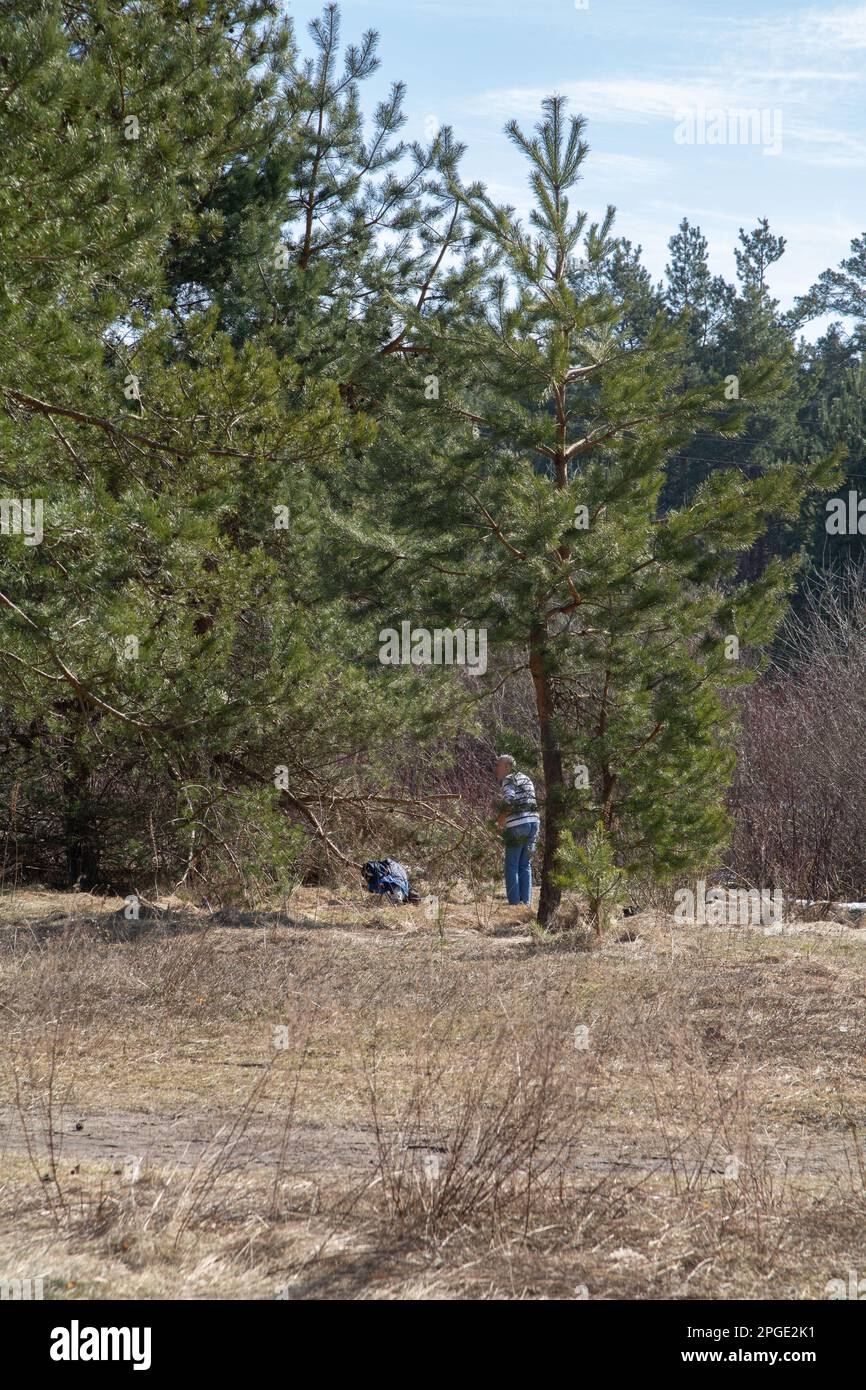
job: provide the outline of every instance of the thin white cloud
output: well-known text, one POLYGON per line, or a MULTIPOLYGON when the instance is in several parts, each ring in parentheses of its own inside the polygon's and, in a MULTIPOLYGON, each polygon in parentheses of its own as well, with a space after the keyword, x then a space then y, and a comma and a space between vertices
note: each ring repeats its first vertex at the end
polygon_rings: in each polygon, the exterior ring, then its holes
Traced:
MULTIPOLYGON (((866 155, 864 136, 832 125, 833 102, 830 98, 824 105, 794 81, 794 74, 783 73, 777 83, 775 73, 749 74, 741 71, 685 80, 656 80, 613 78, 561 83, 553 88, 569 99, 571 110, 588 118, 591 127, 680 121, 686 113, 753 110, 780 112, 786 155, 797 160, 841 168, 860 168, 866 155), (828 117, 823 125, 815 116, 828 117)), ((512 87, 490 90, 469 99, 463 107, 469 115, 489 119, 517 118, 523 125, 539 119, 542 99, 550 92, 536 87, 512 87)), ((647 166, 647 180, 662 172, 647 166)), ((641 177, 637 163, 631 174, 633 182, 641 177)), ((622 174, 629 178, 628 163, 622 162, 622 174)), ((862 79, 860 73, 847 75, 851 81, 862 79)))
POLYGON ((829 168, 854 169, 866 167, 866 139, 837 129, 806 124, 789 123, 784 131, 787 142, 785 153, 801 162, 829 168))
POLYGON ((866 4, 853 7, 841 7, 831 11, 816 10, 808 12, 801 20, 799 27, 805 43, 819 45, 824 48, 846 52, 852 49, 866 48, 866 4))
POLYGON ((593 151, 583 168, 584 175, 589 181, 593 178, 606 179, 615 178, 618 184, 655 184, 669 176, 672 166, 664 160, 650 157, 638 157, 624 154, 599 152, 593 151))
POLYGON ((780 69, 761 68, 749 71, 744 69, 740 72, 744 80, 785 83, 790 82, 819 82, 858 83, 864 80, 860 71, 850 71, 800 68, 780 69))
MULTIPOLYGON (((596 122, 647 122, 660 119, 676 119, 683 111, 701 106, 738 106, 744 104, 733 90, 709 81, 651 81, 621 78, 552 84, 557 92, 568 98, 574 114, 579 113, 596 122)), ((468 114, 490 118, 523 118, 540 116, 541 102, 552 90, 536 87, 513 87, 491 90, 469 99, 464 106, 468 114)))
POLYGON ((822 168, 845 169, 866 169, 866 148, 860 153, 842 154, 811 151, 799 152, 795 157, 798 162, 808 164, 822 168))

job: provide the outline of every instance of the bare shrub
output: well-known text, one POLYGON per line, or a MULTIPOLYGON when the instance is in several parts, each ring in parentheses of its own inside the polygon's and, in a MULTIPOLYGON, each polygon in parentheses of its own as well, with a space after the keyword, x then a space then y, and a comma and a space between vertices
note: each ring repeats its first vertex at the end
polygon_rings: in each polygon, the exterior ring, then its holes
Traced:
POLYGON ((811 899, 862 898, 866 892, 866 759, 858 737, 866 722, 866 569, 849 569, 839 581, 824 577, 808 591, 803 611, 791 617, 785 631, 781 657, 763 681, 748 691, 743 701, 737 772, 730 802, 735 824, 730 863, 740 879, 766 888, 779 887, 792 896, 811 899))
POLYGON ((372 1189, 384 1220, 399 1230, 435 1241, 460 1228, 496 1236, 507 1222, 527 1232, 539 1208, 563 1197, 563 1177, 592 1090, 593 1066, 578 1064, 571 1035, 562 1027, 548 1026, 522 1044, 506 1021, 493 1036, 488 1032, 470 1042, 471 1064, 455 1066, 455 1049, 447 1027, 436 1043, 417 1053, 411 1093, 398 1116, 388 1116, 374 1039, 365 1061, 367 1095, 377 1143, 378 1160, 372 1189))

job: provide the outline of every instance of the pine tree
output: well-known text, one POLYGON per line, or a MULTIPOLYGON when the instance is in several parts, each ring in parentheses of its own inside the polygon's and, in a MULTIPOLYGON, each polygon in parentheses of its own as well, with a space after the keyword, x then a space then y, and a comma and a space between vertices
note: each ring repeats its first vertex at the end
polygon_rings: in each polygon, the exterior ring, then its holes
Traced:
POLYGON ((840 573, 845 567, 861 565, 866 557, 866 521, 858 511, 855 530, 851 530, 851 493, 858 507, 866 491, 866 366, 857 353, 852 342, 831 329, 807 354, 809 371, 801 390, 801 426, 818 447, 836 448, 841 440, 845 453, 840 469, 841 475, 828 494, 817 498, 810 511, 813 527, 810 542, 811 571, 805 573, 802 579, 814 579, 814 570, 840 573), (844 527, 832 516, 835 509, 844 520, 844 527))
POLYGON ((597 935, 602 935, 613 909, 622 901, 624 892, 623 875, 616 864, 614 847, 603 823, 599 823, 588 832, 584 843, 576 843, 573 835, 569 830, 563 831, 560 848, 560 869, 556 880, 564 887, 577 888, 586 900, 589 918, 597 935))
MULTIPOLYGON (((450 186, 463 151, 447 128, 431 134, 426 144, 402 140, 404 86, 396 82, 366 122, 361 114, 363 84, 378 68, 378 37, 373 30, 343 47, 337 6, 329 4, 309 27, 312 57, 295 57, 252 152, 237 172, 229 168, 202 208, 200 227, 206 232, 215 219, 219 234, 180 244, 168 267, 173 313, 182 318, 185 305, 205 299, 235 346, 251 341, 297 367, 286 400, 299 411, 316 390, 336 390, 356 429, 343 451, 322 450, 292 482, 307 494, 309 548, 320 547, 304 574, 304 609, 311 622, 318 613, 345 612, 345 595, 353 595, 355 623, 344 621, 333 641, 343 670, 357 673, 365 711, 356 731, 365 748, 364 773, 342 753, 345 777, 329 778, 331 759, 325 755, 322 799, 337 815, 341 806, 361 808, 368 793, 382 794, 382 777, 408 776, 421 736, 445 738, 460 718, 446 681, 416 680, 409 670, 387 670, 379 660, 378 626, 360 611, 355 553, 359 513, 379 514, 379 477, 371 458, 387 467, 388 440, 412 430, 422 349, 411 339, 410 326, 429 304, 450 302, 463 273, 454 258, 478 240, 450 186)), ((421 825, 428 831, 437 818, 425 804, 421 825)), ((387 804, 379 800, 377 821, 387 804)))
MULTIPOLYGON (((11 352, 3 378, 3 495, 44 498, 45 544, 3 536, 0 593, 6 638, 0 663, 9 756, 3 774, 64 841, 69 880, 90 884, 119 864, 148 865, 152 857, 145 815, 156 803, 175 828, 158 830, 162 857, 200 866, 202 854, 228 854, 235 833, 270 835, 283 810, 330 855, 348 857, 328 831, 364 804, 353 773, 362 750, 369 780, 388 766, 390 743, 441 723, 430 686, 392 688, 371 646, 362 663, 339 590, 322 583, 322 525, 333 491, 351 493, 351 462, 371 443, 372 424, 351 395, 385 396, 385 371, 402 360, 394 304, 417 303, 440 253, 441 196, 431 184, 430 152, 416 152, 421 171, 400 193, 387 171, 404 150, 386 148, 388 130, 403 120, 396 105, 375 119, 374 158, 364 139, 353 86, 373 65, 373 36, 347 58, 348 84, 332 77, 337 26, 332 6, 317 33, 328 55, 298 76, 290 33, 271 4, 207 4, 44 6, 30 29, 14 32, 5 128, 24 142, 1 153, 40 211, 56 206, 57 221, 7 208, 6 224, 26 253, 19 261, 5 242, 11 352), (422 246, 400 282, 375 246, 381 218, 357 226, 382 176, 395 221, 417 221, 437 202, 422 246), (306 153, 307 100, 325 111, 323 135, 340 149, 345 175, 331 213, 306 153), (304 197, 311 186, 324 244, 305 242, 304 197), (291 245, 288 268, 273 254, 291 245)), ((435 156, 440 170, 454 159, 444 139, 435 156)))
POLYGON ((669 241, 670 261, 666 267, 666 286, 665 300, 672 314, 685 319, 687 330, 694 349, 703 348, 712 336, 717 323, 731 304, 733 292, 721 276, 713 276, 709 270, 708 244, 699 227, 693 227, 685 217, 676 234, 669 241))
POLYGON ((825 313, 832 312, 856 319, 855 336, 860 351, 866 334, 866 234, 852 239, 849 256, 843 259, 838 269, 828 269, 821 273, 818 281, 807 293, 796 301, 792 317, 798 326, 825 313))
POLYGON ((722 794, 730 769, 730 722, 721 691, 746 677, 746 662, 728 657, 766 643, 779 619, 791 567, 773 562, 751 585, 733 585, 739 554, 757 539, 771 513, 795 514, 813 475, 806 467, 777 465, 752 480, 735 471, 713 474, 682 508, 659 513, 666 458, 699 427, 734 431, 742 424, 744 406, 769 388, 773 368, 739 365, 740 403, 726 402, 722 380, 695 390, 682 386, 681 341, 661 318, 637 347, 624 340, 622 307, 603 289, 579 297, 569 286, 580 248, 591 266, 610 255, 612 209, 600 225, 571 210, 569 196, 587 152, 581 119, 567 118, 563 99, 552 97, 533 136, 511 123, 507 134, 528 158, 534 202, 528 230, 477 185, 463 191, 464 202, 499 264, 495 275, 482 269, 461 310, 417 320, 416 333, 434 364, 439 398, 419 403, 417 436, 390 441, 391 526, 397 532, 387 565, 393 599, 433 624, 450 621, 483 626, 509 666, 496 672, 497 681, 528 666, 533 681, 546 803, 539 919, 549 924, 558 909, 561 839, 567 827, 581 840, 600 823, 622 871, 669 876, 703 860, 725 837, 722 794), (422 421, 425 409, 436 422, 436 444, 422 421))
MULTIPOLYGON (((681 505, 691 497, 701 482, 719 470, 735 469, 748 477, 757 477, 774 464, 806 459, 827 449, 827 439, 810 438, 801 426, 798 412, 813 388, 808 376, 804 350, 795 343, 793 325, 769 290, 767 272, 784 254, 785 241, 772 233, 765 218, 749 234, 741 229, 735 255, 739 288, 709 275, 706 240, 685 222, 671 243, 670 284, 666 302, 686 330, 685 374, 690 384, 705 385, 724 380, 728 394, 738 397, 741 363, 776 363, 776 388, 770 396, 744 403, 747 417, 744 429, 731 438, 717 431, 702 432, 680 450, 670 464, 662 501, 665 507, 681 505), (704 307, 696 314, 684 297, 688 283, 705 287, 704 307)), ((799 516, 773 520, 740 560, 740 576, 749 580, 761 573, 770 555, 794 556, 804 551, 810 523, 799 516)))
POLYGON ((3 776, 64 846, 69 881, 96 882, 104 845, 147 863, 151 854, 138 817, 174 787, 174 853, 221 844, 220 821, 248 782, 265 818, 271 804, 284 804, 322 840, 328 839, 310 804, 311 785, 299 744, 315 757, 313 726, 324 759, 353 753, 373 724, 362 693, 343 677, 338 614, 306 612, 304 587, 312 572, 315 501, 295 479, 313 459, 322 467, 353 445, 364 422, 349 419, 334 385, 297 390, 297 368, 264 344, 232 345, 207 305, 172 302, 162 279, 165 249, 208 239, 201 200, 229 164, 262 147, 288 35, 274 4, 41 5, 26 26, 4 21, 7 85, 2 118, 3 187, 25 194, 2 207, 7 353, 1 384, 2 497, 42 502, 45 536, 39 545, 3 531, 0 571, 4 637, 0 666, 7 750, 3 776), (276 794, 273 769, 288 764, 291 782, 276 794), (275 510, 291 512, 291 530, 276 530, 275 510))

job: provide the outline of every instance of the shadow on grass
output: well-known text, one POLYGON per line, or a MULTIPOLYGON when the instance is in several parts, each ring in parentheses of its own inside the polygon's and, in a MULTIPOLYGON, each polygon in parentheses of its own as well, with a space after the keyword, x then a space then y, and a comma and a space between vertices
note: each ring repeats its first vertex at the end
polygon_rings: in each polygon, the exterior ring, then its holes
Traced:
MULTIPOLYGON (((411 1242, 402 1242, 385 1247, 379 1246, 352 1257, 342 1251, 332 1256, 323 1254, 299 1276, 295 1274, 293 1282, 283 1286, 289 1300, 357 1298, 385 1284, 405 1281, 407 1277, 407 1256, 417 1255, 418 1245, 411 1242)), ((419 1270, 411 1267, 411 1273, 417 1276, 419 1270)))
POLYGON ((9 954, 56 945, 132 943, 146 937, 155 940, 207 934, 212 928, 252 931, 283 929, 310 932, 321 931, 400 930, 413 922, 399 915, 399 909, 368 911, 366 903, 354 921, 315 918, 305 914, 292 915, 276 911, 250 911, 232 908, 221 908, 209 913, 192 912, 141 905, 138 916, 127 918, 124 909, 78 916, 56 911, 39 920, 0 923, 0 953, 9 954))

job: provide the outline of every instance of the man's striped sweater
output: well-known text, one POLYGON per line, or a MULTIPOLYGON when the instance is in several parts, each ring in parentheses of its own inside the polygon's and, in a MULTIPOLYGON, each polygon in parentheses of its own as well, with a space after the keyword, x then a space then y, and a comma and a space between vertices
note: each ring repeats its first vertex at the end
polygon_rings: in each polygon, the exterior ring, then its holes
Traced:
POLYGON ((500 784, 502 799, 499 810, 510 812, 503 828, 510 828, 527 824, 538 819, 538 810, 534 785, 531 779, 525 774, 516 771, 507 774, 500 784))

